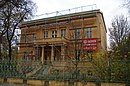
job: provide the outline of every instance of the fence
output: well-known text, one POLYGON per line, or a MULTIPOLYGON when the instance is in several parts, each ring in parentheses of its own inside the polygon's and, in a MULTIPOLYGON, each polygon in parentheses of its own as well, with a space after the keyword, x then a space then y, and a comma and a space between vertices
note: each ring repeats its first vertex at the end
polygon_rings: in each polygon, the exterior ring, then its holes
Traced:
POLYGON ((3 78, 15 78, 30 79, 47 80, 52 80, 69 81, 74 81, 91 82, 116 82, 125 83, 129 86, 130 84, 130 61, 126 60, 115 61, 109 60, 102 61, 100 60, 79 61, 57 61, 51 62, 47 64, 43 64, 39 61, 35 61, 29 60, 30 61, 24 60, 20 61, 16 60, 14 61, 1 60, 0 63, 0 77, 3 78))

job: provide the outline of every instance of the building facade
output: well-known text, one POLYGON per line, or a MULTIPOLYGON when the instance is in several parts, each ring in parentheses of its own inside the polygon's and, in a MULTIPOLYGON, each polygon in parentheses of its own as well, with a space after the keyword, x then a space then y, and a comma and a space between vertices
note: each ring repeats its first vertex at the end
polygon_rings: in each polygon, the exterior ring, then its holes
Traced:
POLYGON ((22 59, 26 59, 39 60, 43 63, 46 63, 52 61, 63 61, 71 59, 77 60, 81 60, 87 52, 88 53, 93 53, 102 52, 106 51, 107 47, 106 38, 106 34, 107 32, 103 15, 103 13, 99 11, 101 10, 93 10, 89 11, 86 11, 58 16, 51 17, 47 18, 40 19, 23 22, 21 26, 21 31, 20 38, 19 49, 18 58, 22 59))

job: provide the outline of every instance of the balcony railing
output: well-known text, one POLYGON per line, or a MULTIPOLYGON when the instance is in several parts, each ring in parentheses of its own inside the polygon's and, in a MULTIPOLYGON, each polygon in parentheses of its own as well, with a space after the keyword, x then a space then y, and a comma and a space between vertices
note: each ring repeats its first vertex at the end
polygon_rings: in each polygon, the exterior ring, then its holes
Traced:
POLYGON ((54 38, 40 38, 33 41, 35 42, 67 42, 68 40, 66 38, 62 37, 58 37, 54 38))

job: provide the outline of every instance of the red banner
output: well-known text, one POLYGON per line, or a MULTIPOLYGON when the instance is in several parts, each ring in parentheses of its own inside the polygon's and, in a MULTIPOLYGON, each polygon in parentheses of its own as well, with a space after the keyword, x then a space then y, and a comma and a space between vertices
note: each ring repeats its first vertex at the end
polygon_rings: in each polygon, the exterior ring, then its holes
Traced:
POLYGON ((85 38, 87 39, 83 39, 82 46, 84 50, 96 50, 97 48, 98 41, 97 38, 85 38))

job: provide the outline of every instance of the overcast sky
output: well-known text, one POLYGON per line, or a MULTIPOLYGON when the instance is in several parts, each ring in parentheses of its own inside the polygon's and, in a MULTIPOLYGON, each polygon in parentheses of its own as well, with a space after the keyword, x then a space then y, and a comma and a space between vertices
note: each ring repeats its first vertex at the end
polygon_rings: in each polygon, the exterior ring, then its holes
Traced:
POLYGON ((110 25, 111 21, 114 16, 122 14, 126 14, 127 12, 127 10, 123 8, 122 4, 124 0, 33 0, 37 5, 38 7, 36 15, 40 15, 41 14, 53 12, 63 10, 69 9, 77 7, 89 5, 96 4, 97 9, 98 9, 102 10, 100 11, 103 12, 106 25, 107 28, 111 26, 110 25))

